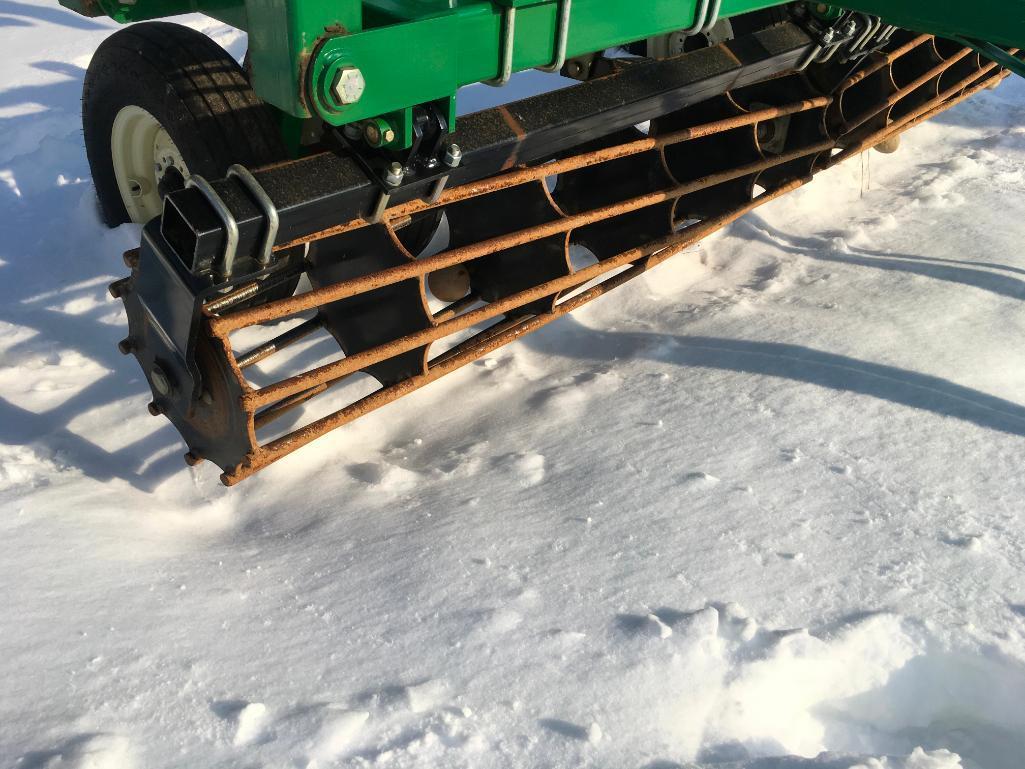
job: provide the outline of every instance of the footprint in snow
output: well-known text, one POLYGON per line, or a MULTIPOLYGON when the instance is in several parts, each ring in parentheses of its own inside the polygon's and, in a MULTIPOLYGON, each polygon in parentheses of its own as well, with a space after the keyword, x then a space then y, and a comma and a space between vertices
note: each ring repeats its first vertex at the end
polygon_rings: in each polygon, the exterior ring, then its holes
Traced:
POLYGON ((53 750, 37 751, 24 755, 15 765, 43 769, 116 769, 132 769, 136 766, 131 745, 127 738, 119 735, 106 733, 82 734, 72 738, 53 750))
POLYGON ((420 683, 405 687, 405 695, 406 703, 410 711, 414 713, 424 713, 437 707, 444 702, 448 694, 448 686, 443 680, 429 679, 420 683))
POLYGON ((582 726, 565 720, 552 718, 543 718, 538 721, 538 725, 552 733, 571 739, 594 744, 600 741, 603 736, 602 730, 598 724, 593 722, 587 727, 582 726))
POLYGON ((686 474, 681 480, 680 485, 683 488, 689 490, 701 490, 713 488, 720 483, 720 479, 708 473, 698 471, 686 474))
POLYGON ((305 755, 307 767, 316 767, 329 765, 340 757, 349 749, 369 717, 369 712, 349 710, 340 705, 329 704, 324 706, 319 714, 319 725, 314 736, 307 744, 305 755))
POLYGON ((520 625, 523 621, 523 617, 519 612, 509 608, 500 608, 486 612, 479 626, 480 630, 489 635, 502 635, 511 631, 520 625))
POLYGON ((351 477, 372 489, 399 492, 410 490, 414 488, 419 484, 421 477, 419 473, 404 468, 384 461, 351 464, 346 469, 351 477))
POLYGON ((619 389, 621 382, 619 375, 606 369, 598 369, 580 374, 535 394, 528 401, 533 408, 543 408, 553 416, 563 418, 577 414, 592 397, 607 395, 619 389))
POLYGON ((786 462, 795 464, 801 461, 804 456, 803 452, 798 448, 789 448, 785 449, 781 449, 780 454, 781 458, 786 462))
POLYGON ((545 457, 541 454, 530 452, 512 454, 497 458, 493 461, 497 467, 511 470, 514 475, 518 476, 521 486, 528 487, 539 485, 545 478, 545 457))
POLYGON ((775 554, 780 558, 787 561, 800 561, 804 559, 804 553, 797 551, 779 551, 775 554))
POLYGON ((231 741, 234 746, 239 747, 267 742, 274 739, 273 735, 267 730, 269 720, 267 707, 263 703, 257 702, 248 702, 244 700, 227 700, 213 702, 210 707, 213 713, 228 723, 233 730, 231 741))
POLYGON ((941 541, 946 544, 951 546, 961 548, 973 552, 981 551, 983 546, 983 534, 948 535, 941 537, 941 541))

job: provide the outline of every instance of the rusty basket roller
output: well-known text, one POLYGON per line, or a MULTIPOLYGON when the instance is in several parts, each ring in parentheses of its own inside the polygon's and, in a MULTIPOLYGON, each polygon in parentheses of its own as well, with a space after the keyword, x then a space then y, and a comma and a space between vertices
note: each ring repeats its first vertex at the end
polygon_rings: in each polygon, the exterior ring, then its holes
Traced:
MULTIPOLYGON (((179 428, 190 442, 189 462, 211 459, 223 468, 222 482, 231 486, 322 435, 403 396, 607 293, 754 209, 806 184, 814 175, 878 144, 892 144, 895 136, 1006 77, 1007 72, 969 48, 925 35, 896 35, 885 50, 874 55, 828 90, 832 73, 827 66, 786 73, 740 87, 653 119, 646 134, 637 128, 619 130, 537 164, 512 168, 486 178, 449 188, 434 199, 416 199, 386 208, 375 224, 359 218, 276 245, 276 253, 308 248, 305 268, 312 287, 295 295, 245 307, 259 283, 245 283, 204 303, 197 354, 207 387, 179 428), (275 381, 254 385, 254 367, 309 335, 327 330, 343 352, 321 364, 275 381), (361 371, 381 383, 376 391, 297 428, 274 432, 277 420, 361 371), (403 230, 440 213, 447 221, 449 242, 441 252, 419 257, 405 247, 403 230), (268 336, 282 320, 297 324, 252 349, 236 350, 231 335, 258 326, 268 336), (591 265, 573 270, 569 247, 585 247, 595 258, 591 265), (433 313, 425 292, 428 284, 453 301, 433 313), (431 347, 449 345, 434 355, 431 347)), ((503 108, 503 120, 516 121, 516 107, 503 108)))

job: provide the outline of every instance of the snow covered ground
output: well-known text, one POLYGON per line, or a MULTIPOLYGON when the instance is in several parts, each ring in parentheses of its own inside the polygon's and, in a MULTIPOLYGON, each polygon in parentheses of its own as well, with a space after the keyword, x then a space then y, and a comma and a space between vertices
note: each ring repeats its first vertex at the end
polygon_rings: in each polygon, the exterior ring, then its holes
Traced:
MULTIPOLYGON (((138 237, 131 227, 105 232, 96 217, 78 123, 83 68, 111 25, 83 19, 41 0, 0 0, 0 741, 0 766, 22 769, 161 769, 165 767, 539 767, 813 769, 1019 769, 1025 762, 1025 270, 1025 85, 1011 82, 911 133, 897 156, 869 156, 754 214, 707 243, 585 310, 284 460, 239 487, 225 490, 212 467, 184 468, 177 433, 146 413, 147 390, 133 361, 116 353, 125 320, 105 285, 124 272, 120 255, 138 237)), ((231 30, 190 18, 240 55, 245 41, 231 30)))

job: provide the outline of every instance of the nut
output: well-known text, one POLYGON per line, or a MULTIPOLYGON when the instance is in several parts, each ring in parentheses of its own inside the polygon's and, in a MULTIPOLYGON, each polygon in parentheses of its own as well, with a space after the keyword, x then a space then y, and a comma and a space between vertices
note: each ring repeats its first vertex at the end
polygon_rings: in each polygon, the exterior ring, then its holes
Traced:
POLYGON ((447 166, 454 169, 460 165, 462 158, 462 151, 458 144, 451 144, 447 147, 444 158, 444 161, 447 166))
POLYGON ((400 185, 404 178, 405 170, 401 164, 397 162, 392 162, 386 171, 385 176, 385 182, 390 186, 395 187, 400 185))
POLYGON ((366 85, 363 75, 359 68, 349 66, 341 68, 335 76, 332 85, 332 92, 339 104, 346 105, 357 103, 362 96, 366 85))

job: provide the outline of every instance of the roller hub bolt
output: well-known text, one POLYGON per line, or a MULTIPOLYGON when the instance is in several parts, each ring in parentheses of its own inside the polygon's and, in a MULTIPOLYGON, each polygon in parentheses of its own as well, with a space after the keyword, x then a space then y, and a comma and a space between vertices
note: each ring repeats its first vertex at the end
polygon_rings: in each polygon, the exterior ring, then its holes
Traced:
POLYGON ((150 373, 150 381, 155 391, 162 396, 166 396, 170 394, 171 390, 170 382, 166 375, 159 366, 155 366, 150 373))

